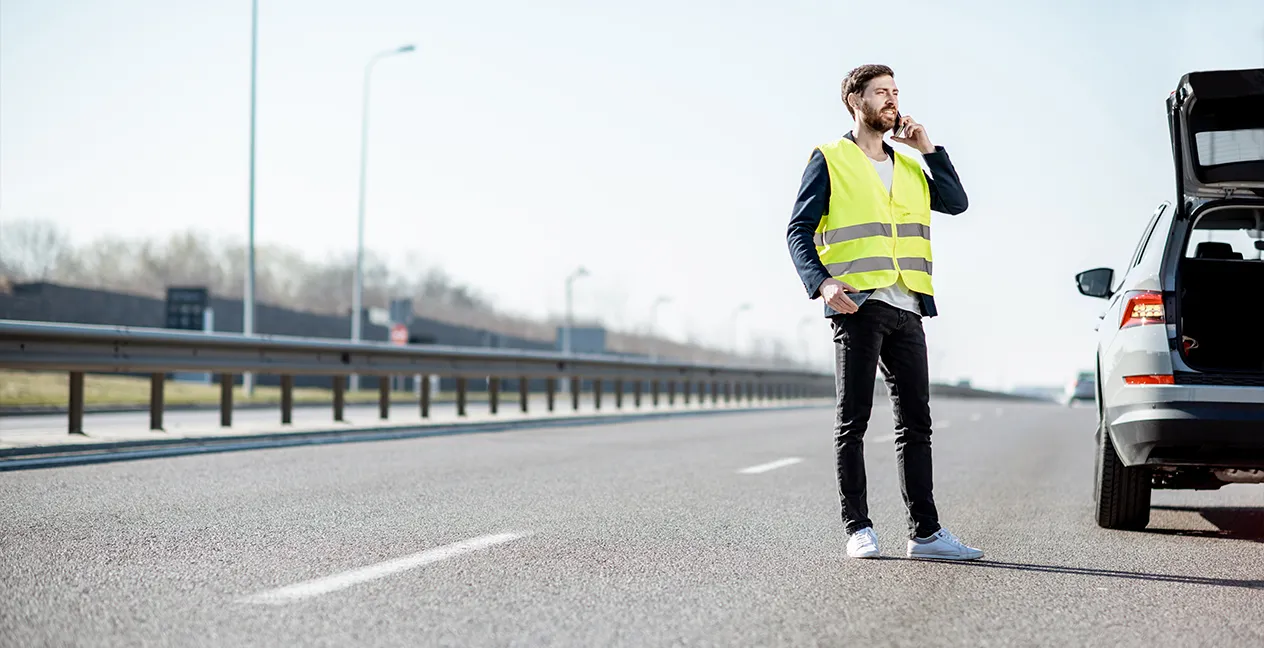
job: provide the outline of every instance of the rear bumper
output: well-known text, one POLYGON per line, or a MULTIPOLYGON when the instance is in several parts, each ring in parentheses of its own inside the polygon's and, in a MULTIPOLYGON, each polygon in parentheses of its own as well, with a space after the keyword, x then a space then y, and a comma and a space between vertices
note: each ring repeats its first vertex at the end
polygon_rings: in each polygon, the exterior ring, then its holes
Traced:
POLYGON ((1107 409, 1107 417, 1113 442, 1124 465, 1185 466, 1264 468, 1264 403, 1163 402, 1134 404, 1107 409))

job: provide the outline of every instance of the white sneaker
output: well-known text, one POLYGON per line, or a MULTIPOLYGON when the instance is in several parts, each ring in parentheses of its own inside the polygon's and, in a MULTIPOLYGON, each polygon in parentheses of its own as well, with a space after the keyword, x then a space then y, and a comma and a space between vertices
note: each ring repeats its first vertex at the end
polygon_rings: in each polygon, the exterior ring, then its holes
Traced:
POLYGON ((850 535, 847 545, 847 552, 850 557, 855 558, 874 558, 880 555, 876 535, 871 527, 867 527, 850 535))
POLYGON ((908 558, 930 558, 948 560, 975 560, 983 557, 984 553, 980 550, 968 546, 946 529, 942 528, 931 537, 935 539, 927 543, 919 543, 912 539, 908 540, 907 553, 908 558))

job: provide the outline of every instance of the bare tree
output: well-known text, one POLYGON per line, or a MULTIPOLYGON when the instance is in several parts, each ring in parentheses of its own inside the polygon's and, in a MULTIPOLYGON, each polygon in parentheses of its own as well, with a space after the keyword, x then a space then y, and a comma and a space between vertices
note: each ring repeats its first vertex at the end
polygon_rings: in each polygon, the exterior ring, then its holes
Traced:
POLYGON ((70 247, 69 239, 65 232, 54 224, 46 221, 25 219, 0 224, 0 275, 13 277, 15 281, 48 281, 70 247))

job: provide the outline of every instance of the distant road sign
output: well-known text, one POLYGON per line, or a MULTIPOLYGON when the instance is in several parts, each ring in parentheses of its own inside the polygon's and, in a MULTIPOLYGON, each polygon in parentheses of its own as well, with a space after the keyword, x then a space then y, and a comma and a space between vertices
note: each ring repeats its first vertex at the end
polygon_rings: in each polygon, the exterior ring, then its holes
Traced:
POLYGON ((409 336, 408 330, 406 326, 402 324, 396 324, 391 328, 390 339, 393 344, 400 345, 404 345, 408 344, 409 336))

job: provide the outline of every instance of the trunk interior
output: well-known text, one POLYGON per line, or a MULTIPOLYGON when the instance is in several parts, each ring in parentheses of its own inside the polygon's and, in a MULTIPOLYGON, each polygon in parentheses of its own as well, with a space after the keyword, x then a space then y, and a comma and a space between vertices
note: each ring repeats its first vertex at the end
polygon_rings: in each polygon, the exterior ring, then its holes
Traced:
POLYGON ((1260 209, 1227 209, 1214 212, 1200 218, 1191 234, 1187 251, 1183 257, 1178 272, 1180 293, 1178 331, 1182 338, 1185 361, 1193 368, 1207 372, 1254 372, 1264 374, 1264 261, 1259 239, 1260 209))

